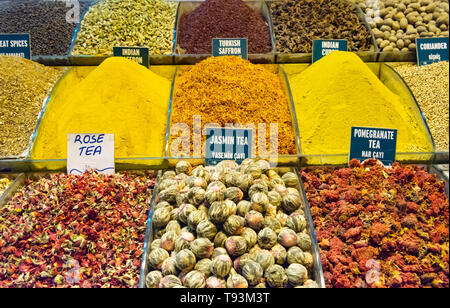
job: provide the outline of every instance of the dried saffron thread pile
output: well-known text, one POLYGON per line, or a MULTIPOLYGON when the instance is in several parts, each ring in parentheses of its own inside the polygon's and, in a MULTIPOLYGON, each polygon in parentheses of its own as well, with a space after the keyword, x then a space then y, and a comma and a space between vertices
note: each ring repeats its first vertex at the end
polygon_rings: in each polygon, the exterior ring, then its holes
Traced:
POLYGON ((321 258, 326 284, 330 287, 449 287, 449 203, 445 193, 445 184, 419 166, 405 166, 395 163, 392 168, 385 168, 374 161, 369 161, 362 165, 355 160, 350 163, 350 168, 335 169, 331 168, 305 169, 301 172, 311 209, 321 253, 321 258))
POLYGON ((93 172, 78 176, 59 174, 26 181, 25 186, 17 192, 9 203, 0 210, 0 287, 137 287, 139 278, 140 258, 142 252, 151 193, 154 183, 154 177, 151 173, 138 175, 118 174, 112 176, 100 175, 93 172))
MULTIPOLYGON (((202 127, 209 123, 215 123, 222 127, 228 124, 239 124, 244 125, 252 123, 257 128, 260 123, 266 124, 266 149, 269 150, 270 138, 270 123, 278 123, 278 154, 295 154, 296 152, 289 104, 278 75, 259 65, 255 65, 236 57, 218 57, 209 58, 194 66, 180 69, 175 83, 175 87, 171 126, 175 123, 186 123, 190 128, 192 141, 193 121, 193 116, 201 115, 202 127)), ((179 136, 171 135, 171 142, 179 136)), ((254 130, 253 135, 255 141, 257 135, 254 130)))
POLYGON ((248 43, 249 53, 269 53, 272 49, 269 27, 263 16, 241 0, 206 0, 198 7, 189 13, 182 15, 180 22, 178 44, 183 49, 178 52, 197 54, 210 54, 212 50, 212 38, 248 38, 248 43))

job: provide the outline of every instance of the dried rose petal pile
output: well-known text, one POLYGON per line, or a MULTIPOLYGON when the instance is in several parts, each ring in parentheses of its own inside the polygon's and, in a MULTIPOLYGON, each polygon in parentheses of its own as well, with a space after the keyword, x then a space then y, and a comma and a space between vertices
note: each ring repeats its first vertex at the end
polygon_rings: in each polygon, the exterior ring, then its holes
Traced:
POLYGON ((155 179, 153 174, 132 175, 127 173, 108 176, 92 172, 79 176, 56 174, 34 180, 27 180, 24 186, 0 212, 0 287, 137 287, 139 279, 140 259, 142 253, 151 194, 155 179))
POLYGON ((330 168, 308 169, 302 170, 301 174, 310 204, 321 252, 321 258, 327 287, 449 287, 449 203, 445 193, 445 184, 419 166, 403 166, 396 163, 390 168, 385 168, 372 160, 361 166, 357 161, 352 161, 349 168, 336 169, 330 168))

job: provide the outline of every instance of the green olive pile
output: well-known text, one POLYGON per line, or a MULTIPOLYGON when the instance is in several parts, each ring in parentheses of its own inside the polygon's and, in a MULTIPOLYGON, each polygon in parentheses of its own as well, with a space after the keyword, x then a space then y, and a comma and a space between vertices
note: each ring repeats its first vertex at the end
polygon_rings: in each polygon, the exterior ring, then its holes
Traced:
POLYGON ((303 200, 298 190, 298 176, 290 171, 280 176, 266 161, 247 159, 239 166, 233 162, 225 161, 214 167, 199 166, 194 168, 186 161, 179 161, 174 171, 165 171, 158 184, 159 191, 152 218, 154 237, 148 256, 149 272, 146 277, 146 287, 151 288, 170 288, 174 287, 199 288, 254 288, 318 287, 311 277, 314 262, 311 254, 312 242, 307 229, 307 223, 303 209, 303 200))
POLYGON ((425 37, 449 37, 449 5, 448 0, 385 0, 381 1, 377 0, 353 0, 365 11, 366 17, 373 30, 378 45, 382 51, 400 51, 404 52, 416 50, 415 39, 425 37))

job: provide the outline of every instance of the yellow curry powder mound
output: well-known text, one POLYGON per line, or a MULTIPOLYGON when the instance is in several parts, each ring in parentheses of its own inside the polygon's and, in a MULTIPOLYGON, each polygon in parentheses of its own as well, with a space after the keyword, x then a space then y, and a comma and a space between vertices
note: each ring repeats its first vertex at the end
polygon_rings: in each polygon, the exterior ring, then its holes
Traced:
POLYGON ((201 116, 202 142, 204 152, 205 132, 205 124, 214 123, 216 127, 241 127, 254 128, 253 133, 254 149, 262 149, 267 152, 258 155, 266 155, 277 150, 275 144, 270 142, 278 132, 278 154, 296 154, 295 137, 292 125, 291 114, 288 98, 285 94, 279 75, 274 71, 278 70, 273 66, 255 65, 238 57, 230 56, 209 58, 193 66, 185 67, 180 67, 176 78, 171 119, 171 148, 181 133, 173 130, 174 124, 179 123, 184 123, 190 128, 190 138, 191 150, 194 149, 194 156, 198 155, 192 145, 196 142, 193 136, 194 127, 193 122, 194 116, 201 116), (257 130, 261 123, 265 125, 265 132, 257 130), (258 144, 257 139, 265 140, 266 145, 258 144), (277 133, 275 127, 271 132, 270 127, 271 123, 278 127, 277 133))
POLYGON ((67 134, 76 133, 102 133, 115 135, 115 156, 119 158, 136 157, 163 157, 167 122, 167 116, 171 85, 170 81, 165 78, 161 77, 133 61, 123 58, 112 57, 107 59, 99 66, 91 72, 81 81, 73 83, 64 80, 77 80, 76 76, 67 75, 56 89, 50 101, 42 121, 35 144, 31 154, 32 159, 54 159, 67 158, 67 134))
POLYGON ((307 155, 332 154, 344 154, 349 152, 350 144, 351 126, 389 128, 398 129, 397 152, 404 153, 433 151, 431 140, 428 136, 423 121, 420 117, 417 107, 389 90, 357 55, 349 52, 336 51, 323 58, 300 73, 292 75, 289 79, 295 105, 300 134, 302 153, 307 155))

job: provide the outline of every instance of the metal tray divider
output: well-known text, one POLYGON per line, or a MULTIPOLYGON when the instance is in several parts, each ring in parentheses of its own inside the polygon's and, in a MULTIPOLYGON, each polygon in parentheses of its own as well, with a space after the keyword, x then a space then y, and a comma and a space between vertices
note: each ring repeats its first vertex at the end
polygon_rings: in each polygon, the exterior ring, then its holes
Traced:
POLYGON ((156 204, 156 199, 159 192, 159 183, 161 179, 162 175, 162 170, 159 170, 155 183, 150 204, 150 208, 146 225, 146 229, 143 250, 141 258, 141 265, 139 279, 139 283, 138 288, 146 288, 145 283, 146 278, 148 271, 147 257, 150 251, 150 245, 153 239, 153 233, 152 216, 154 211, 154 207, 156 204))
POLYGON ((0 195, 0 210, 7 204, 18 190, 23 184, 25 180, 26 176, 24 173, 20 173, 14 180, 3 194, 4 195, 0 195))

